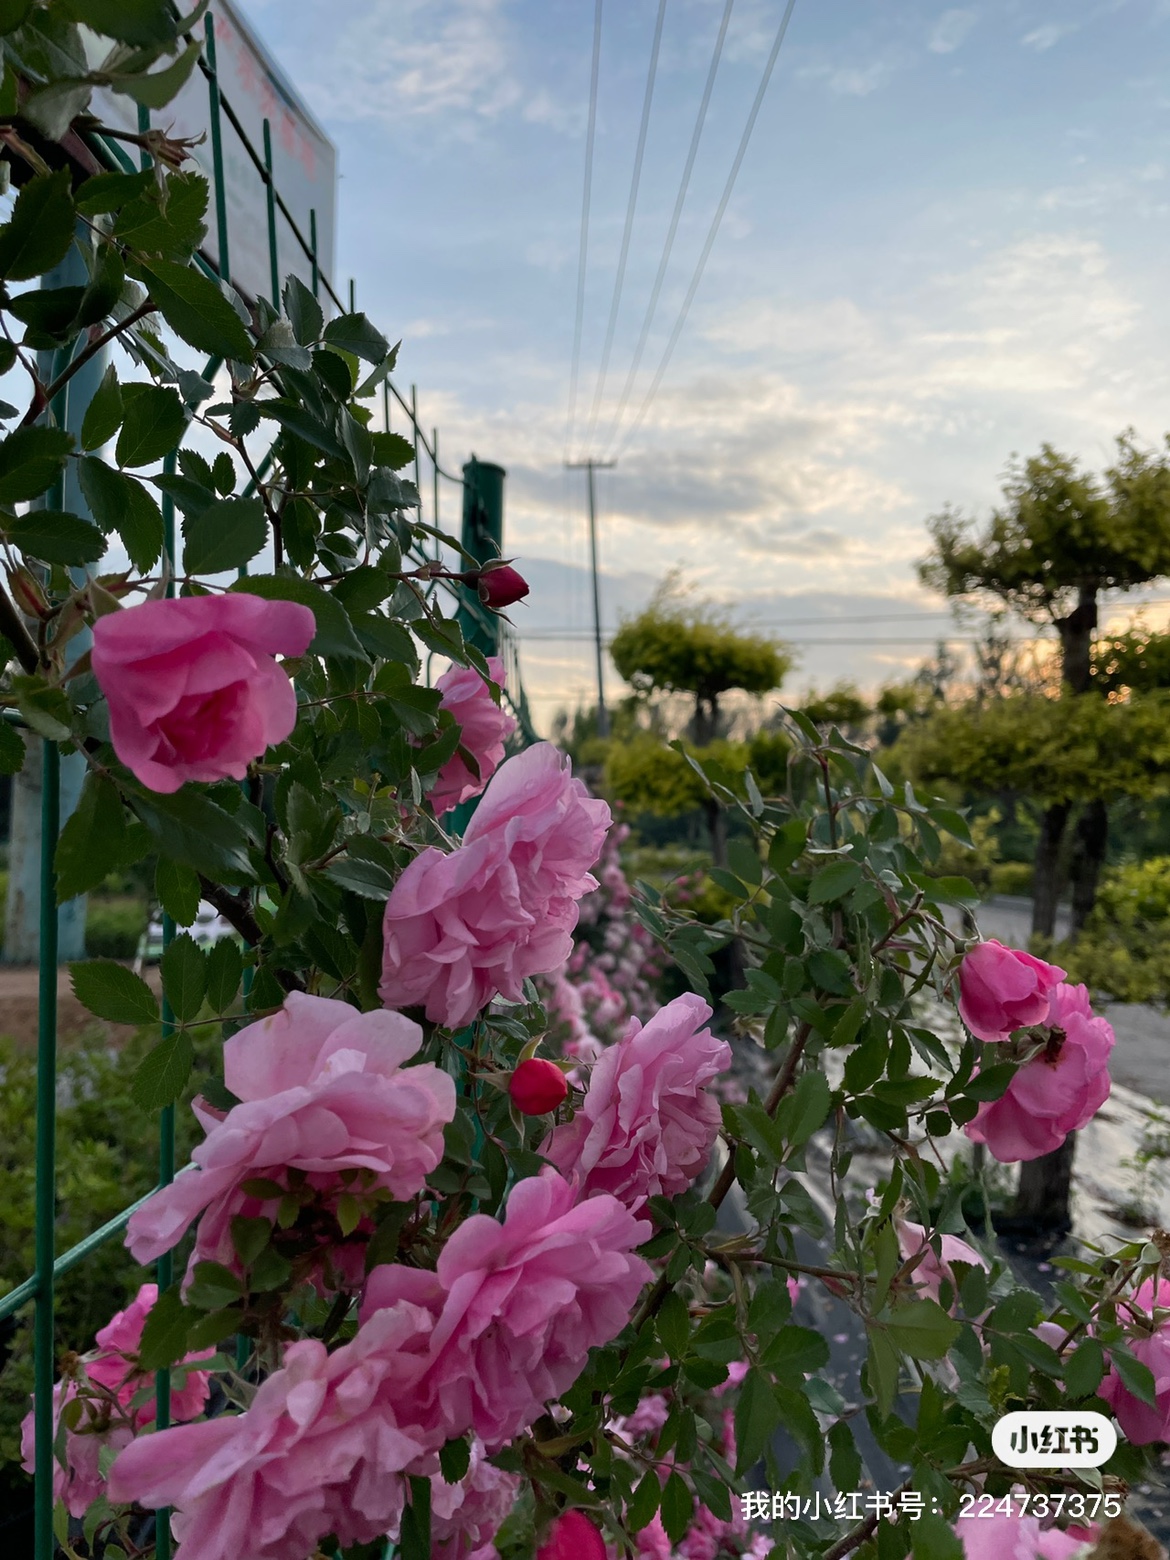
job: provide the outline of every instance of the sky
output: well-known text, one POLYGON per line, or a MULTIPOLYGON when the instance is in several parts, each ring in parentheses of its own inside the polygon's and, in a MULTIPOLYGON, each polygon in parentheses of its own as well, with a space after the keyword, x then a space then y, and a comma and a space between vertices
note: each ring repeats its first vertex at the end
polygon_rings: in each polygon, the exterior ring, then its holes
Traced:
MULTIPOLYGON (((918 0, 797 0, 725 214, 674 353, 640 426, 630 428, 681 308, 783 16, 784 0, 735 0, 691 181, 643 362, 616 439, 610 435, 665 240, 726 0, 667 0, 641 176, 605 386, 597 387, 623 237, 659 0, 604 0, 575 430, 568 441, 594 10, 591 0, 241 0, 240 9, 337 144, 341 175, 335 270, 390 339, 402 338, 397 384, 417 384, 421 422, 439 429, 441 463, 455 471, 471 453, 507 468, 505 546, 534 585, 528 602, 513 611, 538 724, 593 697, 585 474, 564 461, 617 454, 616 468, 597 473, 603 626, 639 609, 672 567, 741 622, 784 637, 798 652, 786 694, 851 678, 866 690, 908 674, 943 632, 965 634, 915 579, 928 517, 949 503, 976 517, 990 512, 1008 459, 1051 443, 1100 471, 1127 426, 1152 446, 1170 429, 1170 294, 1166 282, 1170 211, 1170 4, 1165 0, 987 0, 954 8, 918 0)), ((458 525, 458 488, 442 485, 439 521, 458 525)))

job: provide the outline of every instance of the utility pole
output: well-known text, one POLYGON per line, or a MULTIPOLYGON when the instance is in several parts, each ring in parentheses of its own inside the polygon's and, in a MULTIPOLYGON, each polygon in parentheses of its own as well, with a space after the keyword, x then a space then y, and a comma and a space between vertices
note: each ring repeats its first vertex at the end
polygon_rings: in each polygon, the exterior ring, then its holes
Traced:
POLYGON ((577 462, 565 462, 567 469, 585 469, 588 473, 588 505, 595 645, 598 712, 598 735, 604 737, 609 735, 609 719, 604 697, 603 676, 603 659, 599 595, 599 580, 597 554, 595 489, 595 471, 599 469, 613 469, 617 461, 598 461, 592 458, 577 462))

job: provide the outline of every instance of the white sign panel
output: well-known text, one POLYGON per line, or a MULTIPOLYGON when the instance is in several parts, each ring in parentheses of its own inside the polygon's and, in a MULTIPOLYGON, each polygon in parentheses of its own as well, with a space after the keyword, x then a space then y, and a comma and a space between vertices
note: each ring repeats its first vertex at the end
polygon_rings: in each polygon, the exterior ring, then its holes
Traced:
MULTIPOLYGON (((315 211, 319 270, 331 278, 333 263, 337 166, 336 149, 228 0, 213 0, 218 80, 221 99, 229 103, 259 157, 263 160, 263 121, 270 121, 274 183, 307 244, 310 239, 311 212, 315 211)), ((231 281, 250 296, 271 294, 266 186, 234 126, 221 114, 231 281)), ((218 267, 209 83, 198 67, 180 93, 165 109, 152 113, 153 125, 177 137, 206 137, 192 154, 213 188, 204 252, 218 267)), ((312 264, 278 207, 276 219, 278 272, 281 282, 291 271, 310 284, 312 264)), ((136 131, 138 110, 130 98, 103 90, 95 93, 92 111, 113 127, 136 131)))

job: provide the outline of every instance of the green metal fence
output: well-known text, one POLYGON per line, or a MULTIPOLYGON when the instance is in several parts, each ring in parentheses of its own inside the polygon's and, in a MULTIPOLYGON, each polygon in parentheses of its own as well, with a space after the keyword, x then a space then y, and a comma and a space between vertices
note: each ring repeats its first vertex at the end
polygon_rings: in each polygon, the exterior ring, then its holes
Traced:
MULTIPOLYGON (((55 742, 44 740, 41 827, 35 1191, 35 1273, 0 1300, 0 1322, 33 1305, 35 1431, 34 1560, 51 1560, 55 1553, 53 1482, 54 1456, 53 1393, 56 1369, 54 1338, 54 1288, 56 1281, 106 1242, 122 1234, 143 1197, 59 1256, 56 1252, 56 1154, 58 910, 54 860, 60 825, 60 754, 55 742)), ((223 165, 222 120, 230 121, 265 186, 272 302, 279 309, 280 287, 277 216, 279 210, 310 265, 314 292, 343 312, 346 307, 318 263, 315 212, 311 214, 309 236, 303 234, 273 181, 270 121, 264 120, 262 150, 253 145, 217 81, 213 17, 205 20, 205 49, 201 64, 209 96, 215 213, 220 273, 230 281, 230 253, 223 165)), ((441 483, 458 487, 461 504, 465 480, 441 467, 437 428, 428 437, 419 421, 416 386, 411 386, 409 402, 389 378, 383 384, 383 420, 389 431, 394 404, 403 415, 415 450, 415 480, 420 496, 420 513, 433 533, 441 530, 441 483), (423 502, 425 469, 431 476, 429 515, 423 502)), ((506 700, 517 719, 521 742, 535 740, 519 668, 517 642, 506 626, 469 591, 439 579, 426 588, 448 592, 471 641, 502 654, 507 672, 506 700)), ((157 1187, 167 1185, 176 1175, 174 1105, 160 1112, 157 1187)), ((114 139, 90 133, 85 138, 99 161, 108 169, 134 172, 134 162, 114 139)), ((170 1372, 156 1374, 156 1425, 165 1428, 170 1416, 170 1372)), ((173 499, 163 495, 164 555, 174 565, 176 546, 173 499)), ((158 1560, 170 1560, 169 1513, 159 1512, 155 1523, 158 1560)), ((173 1254, 167 1252, 156 1265, 160 1293, 173 1282, 173 1254)), ((164 996, 161 1011, 162 1036, 170 1034, 175 1018, 164 996)), ((416 562, 438 555, 441 544, 435 537, 431 553, 416 545, 416 562)), ((214 278, 218 269, 198 254, 192 262, 214 278)), ((213 358, 203 367, 203 378, 211 378, 223 364, 213 358)), ((51 412, 60 426, 65 424, 65 406, 54 403, 51 412)), ((174 935, 174 923, 163 917, 164 947, 174 935)), ((63 508, 61 494, 49 493, 49 507, 63 508)), ((149 129, 149 112, 140 109, 140 130, 149 129)), ((257 468, 260 479, 268 468, 270 455, 257 468)))

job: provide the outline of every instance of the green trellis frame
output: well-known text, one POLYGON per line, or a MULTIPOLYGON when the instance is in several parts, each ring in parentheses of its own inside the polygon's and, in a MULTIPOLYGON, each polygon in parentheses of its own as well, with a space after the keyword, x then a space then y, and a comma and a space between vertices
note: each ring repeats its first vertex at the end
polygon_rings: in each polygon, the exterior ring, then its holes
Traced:
MULTIPOLYGON (((89 1254, 124 1231, 132 1214, 147 1198, 139 1199, 63 1254, 56 1255, 56 1148, 58 919, 54 858, 60 826, 59 751, 56 743, 44 739, 41 827, 36 1121, 34 1273, 0 1300, 0 1321, 33 1305, 35 1434, 34 1545, 32 1560, 52 1560, 57 1549, 53 1527, 53 1393, 55 1377, 54 1294, 56 1280, 84 1261, 89 1254)), ((314 295, 324 293, 340 312, 346 308, 317 262, 316 213, 311 213, 309 238, 302 234, 272 179, 270 125, 265 119, 263 153, 255 148, 218 85, 213 18, 205 19, 205 50, 200 64, 208 85, 218 251, 224 277, 230 277, 228 228, 223 176, 222 119, 228 118, 265 185, 273 303, 279 306, 279 261, 276 220, 280 211, 311 266, 314 295)), ((415 448, 415 476, 421 494, 421 461, 424 453, 433 471, 431 524, 439 530, 440 478, 463 487, 463 479, 441 468, 436 429, 429 440, 418 420, 416 390, 412 385, 409 403, 388 378, 383 385, 383 414, 388 428, 392 396, 408 421, 415 448)), ((494 634, 507 667, 509 691, 504 694, 517 718, 523 742, 536 740, 519 671, 516 640, 499 620, 463 591, 451 604, 482 620, 482 628, 494 634)), ((167 1185, 175 1175, 175 1121, 173 1104, 160 1112, 158 1186, 167 1185)), ((110 170, 134 172, 134 162, 114 140, 92 134, 86 138, 98 159, 110 170)), ((162 1429, 170 1420, 170 1372, 156 1372, 156 1424, 162 1429)), ((165 554, 174 563, 176 552, 173 499, 162 497, 165 554)), ((156 1530, 157 1560, 169 1560, 171 1548, 168 1514, 160 1512, 156 1530)), ((157 1280, 161 1291, 172 1282, 172 1257, 169 1252, 157 1261, 157 1280)), ((161 1013, 162 1034, 167 1034, 174 1017, 164 997, 161 1013)), ((192 262, 215 279, 218 270, 198 254, 192 262)), ((204 366, 203 377, 212 377, 222 365, 215 357, 204 366)), ((164 916, 163 945, 174 936, 174 924, 164 916)), ((64 405, 54 403, 50 413, 63 426, 64 405)), ((50 507, 63 508, 62 494, 49 494, 50 507)), ((140 128, 149 128, 149 111, 140 110, 140 128)), ((271 461, 270 453, 257 468, 261 477, 271 461)))

